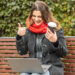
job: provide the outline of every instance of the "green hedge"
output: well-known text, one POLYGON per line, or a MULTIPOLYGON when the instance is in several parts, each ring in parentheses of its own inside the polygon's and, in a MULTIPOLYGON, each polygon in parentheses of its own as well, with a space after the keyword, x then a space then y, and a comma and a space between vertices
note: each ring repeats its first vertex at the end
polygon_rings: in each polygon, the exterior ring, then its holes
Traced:
MULTIPOLYGON (((30 9, 34 1, 37 1, 35 0, 29 0, 31 1, 27 0, 0 0, 0 36, 7 36, 9 37, 16 36, 17 28, 18 30, 18 24, 16 23, 21 23, 23 27, 24 25, 25 27, 25 21, 30 11, 30 9)), ((75 25, 74 27, 75 21, 75 17, 74 19, 75 15, 74 13, 75 11, 75 7, 74 9, 75 5, 75 0, 41 0, 47 3, 51 9, 54 15, 60 23, 64 31, 64 34, 70 36, 74 36, 75 34, 75 25)))

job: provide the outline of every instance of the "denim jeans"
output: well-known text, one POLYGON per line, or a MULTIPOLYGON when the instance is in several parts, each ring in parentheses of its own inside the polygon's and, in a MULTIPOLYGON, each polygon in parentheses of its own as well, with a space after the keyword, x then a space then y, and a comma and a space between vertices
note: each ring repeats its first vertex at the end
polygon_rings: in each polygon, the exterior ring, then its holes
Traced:
POLYGON ((49 71, 46 72, 42 74, 38 73, 30 73, 32 74, 26 73, 20 73, 20 75, 50 75, 49 71))

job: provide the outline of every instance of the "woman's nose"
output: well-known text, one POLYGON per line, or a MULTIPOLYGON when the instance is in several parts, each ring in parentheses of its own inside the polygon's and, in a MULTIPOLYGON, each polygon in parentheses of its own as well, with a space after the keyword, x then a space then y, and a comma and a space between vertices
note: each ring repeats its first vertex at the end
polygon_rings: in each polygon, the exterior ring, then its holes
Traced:
POLYGON ((35 17, 35 20, 38 21, 38 17, 35 17))

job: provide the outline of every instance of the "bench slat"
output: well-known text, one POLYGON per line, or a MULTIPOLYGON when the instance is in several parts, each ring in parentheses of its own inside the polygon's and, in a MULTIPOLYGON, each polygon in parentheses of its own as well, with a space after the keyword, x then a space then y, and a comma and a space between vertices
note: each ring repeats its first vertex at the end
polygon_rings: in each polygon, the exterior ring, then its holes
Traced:
POLYGON ((64 58, 72 59, 75 59, 75 55, 68 55, 64 58))
POLYGON ((14 73, 13 72, 12 70, 0 69, 0 72, 6 73, 10 72, 14 73))
POLYGON ((68 63, 63 65, 65 65, 65 67, 71 68, 75 68, 75 63, 68 63))
POLYGON ((0 65, 8 65, 8 62, 0 62, 0 65))
POLYGON ((28 55, 24 55, 14 54, 0 54, 0 56, 7 57, 28 57, 28 55))
POLYGON ((0 73, 0 75, 18 75, 20 74, 14 73, 0 73))
POLYGON ((67 45, 72 45, 70 46, 75 45, 75 42, 66 42, 67 45))
POLYGON ((64 68, 65 71, 74 72, 75 72, 75 68, 64 68))
POLYGON ((75 54, 75 50, 70 50, 69 49, 68 54, 75 54))
POLYGON ((75 41, 75 38, 71 38, 73 37, 69 38, 65 38, 66 41, 75 41))
POLYGON ((16 39, 14 38, 10 38, 6 39, 8 38, 1 39, 0 37, 0 41, 16 41, 16 39))
POLYGON ((69 59, 65 59, 61 61, 64 61, 62 62, 69 63, 75 63, 75 59, 71 59, 67 60, 69 59))
POLYGON ((11 67, 7 65, 0 65, 0 69, 11 69, 11 67))
POLYGON ((14 42, 0 42, 0 45, 16 45, 16 43, 14 42))
POLYGON ((75 50, 75 46, 69 46, 71 47, 66 47, 71 50, 75 50))
POLYGON ((1 61, 6 59, 1 57, 0 60, 1 61))
POLYGON ((64 75, 75 75, 75 72, 65 72, 64 75))
POLYGON ((0 49, 16 49, 16 46, 0 46, 0 49))
POLYGON ((0 50, 0 54, 5 53, 5 54, 8 53, 8 54, 15 53, 15 54, 18 53, 17 50, 0 50))

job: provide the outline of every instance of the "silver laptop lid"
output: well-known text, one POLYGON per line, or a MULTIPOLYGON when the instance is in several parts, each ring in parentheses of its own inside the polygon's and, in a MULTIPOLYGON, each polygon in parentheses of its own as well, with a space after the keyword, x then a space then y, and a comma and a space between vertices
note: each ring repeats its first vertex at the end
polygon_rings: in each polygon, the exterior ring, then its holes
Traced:
POLYGON ((45 72, 42 67, 38 59, 36 58, 7 58, 8 62, 11 67, 11 69, 15 72, 21 72, 34 73, 44 73, 45 72))

